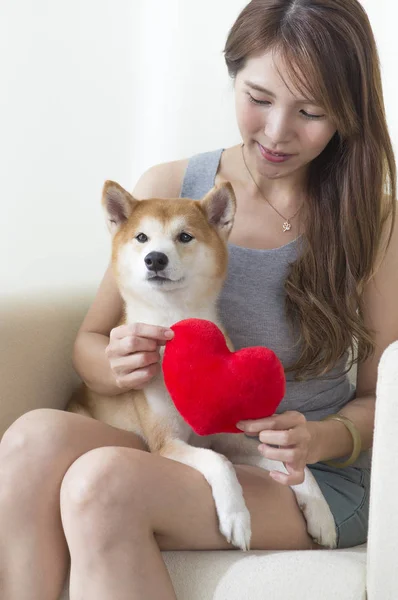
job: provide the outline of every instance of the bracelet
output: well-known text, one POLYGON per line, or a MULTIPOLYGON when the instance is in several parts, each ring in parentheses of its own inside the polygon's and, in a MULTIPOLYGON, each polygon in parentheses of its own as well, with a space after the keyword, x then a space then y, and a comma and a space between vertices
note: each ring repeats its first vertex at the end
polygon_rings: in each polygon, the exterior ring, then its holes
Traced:
POLYGON ((353 464, 357 459, 361 451, 362 444, 361 443, 361 437, 359 432, 357 428, 352 421, 351 421, 346 417, 339 414, 331 414, 321 419, 321 421, 332 420, 336 420, 342 422, 347 428, 350 432, 352 436, 353 440, 353 450, 351 455, 346 461, 342 462, 338 462, 330 460, 326 461, 321 461, 326 464, 333 467, 340 468, 344 468, 353 464))

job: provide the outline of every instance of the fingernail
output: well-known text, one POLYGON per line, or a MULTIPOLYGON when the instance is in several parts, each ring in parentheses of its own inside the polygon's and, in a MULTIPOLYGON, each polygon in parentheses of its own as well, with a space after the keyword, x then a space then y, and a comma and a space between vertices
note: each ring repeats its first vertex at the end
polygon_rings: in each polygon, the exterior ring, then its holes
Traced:
POLYGON ((244 424, 242 422, 238 422, 236 425, 237 428, 243 430, 244 428, 244 424))
POLYGON ((168 339, 172 339, 170 338, 174 337, 174 331, 172 330, 166 330, 164 334, 164 336, 168 339))

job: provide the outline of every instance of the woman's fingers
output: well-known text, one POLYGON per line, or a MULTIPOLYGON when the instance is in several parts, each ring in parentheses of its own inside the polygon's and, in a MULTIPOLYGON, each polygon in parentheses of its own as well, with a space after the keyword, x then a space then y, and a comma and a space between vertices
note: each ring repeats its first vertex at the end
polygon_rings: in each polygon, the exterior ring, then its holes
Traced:
POLYGON ((120 339, 126 337, 137 337, 151 339, 163 344, 164 344, 174 336, 174 332, 169 328, 143 323, 132 323, 134 324, 122 325, 113 329, 110 334, 110 339, 120 339))
POLYGON ((302 483, 305 479, 304 472, 304 468, 297 467, 293 467, 293 466, 289 464, 285 464, 286 469, 288 470, 288 474, 282 473, 278 471, 273 471, 270 473, 271 477, 283 485, 297 485, 302 483))

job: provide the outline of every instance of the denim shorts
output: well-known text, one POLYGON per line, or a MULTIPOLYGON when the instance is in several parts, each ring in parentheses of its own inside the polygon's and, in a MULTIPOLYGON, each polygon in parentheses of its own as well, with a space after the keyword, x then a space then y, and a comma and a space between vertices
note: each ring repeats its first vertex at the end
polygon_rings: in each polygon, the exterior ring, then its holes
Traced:
POLYGON ((366 543, 368 531, 370 485, 370 468, 361 468, 353 467, 337 468, 329 466, 322 462, 307 465, 315 478, 329 506, 335 521, 337 536, 337 548, 347 548, 366 543))
MULTIPOLYGON (((336 525, 337 541, 337 548, 347 548, 366 543, 368 531, 369 504, 370 492, 370 468, 361 468, 353 467, 337 468, 329 466, 322 462, 307 465, 315 478, 329 506, 336 525)), ((247 436, 259 443, 259 438, 252 436, 247 436)))

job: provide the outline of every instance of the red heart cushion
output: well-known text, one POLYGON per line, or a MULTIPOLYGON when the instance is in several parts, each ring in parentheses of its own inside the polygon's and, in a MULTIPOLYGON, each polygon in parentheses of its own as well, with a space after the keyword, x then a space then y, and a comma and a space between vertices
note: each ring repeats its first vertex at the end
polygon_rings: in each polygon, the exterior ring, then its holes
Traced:
POLYGON ((283 366, 273 351, 264 347, 249 347, 232 353, 228 348, 221 330, 212 322, 200 319, 187 319, 174 324, 171 328, 175 333, 174 338, 166 343, 162 367, 165 384, 176 407, 181 415, 197 434, 202 435, 225 432, 242 433, 235 425, 240 420, 264 418, 273 414, 285 394, 285 378, 283 366))

